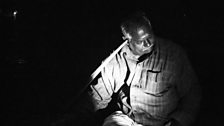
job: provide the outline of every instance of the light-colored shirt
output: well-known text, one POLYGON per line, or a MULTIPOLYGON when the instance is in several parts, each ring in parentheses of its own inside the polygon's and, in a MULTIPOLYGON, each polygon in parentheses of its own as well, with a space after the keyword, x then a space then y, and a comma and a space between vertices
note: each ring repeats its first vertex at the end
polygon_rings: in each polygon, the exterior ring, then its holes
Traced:
POLYGON ((101 72, 96 83, 92 83, 90 86, 91 89, 89 93, 93 101, 95 110, 103 109, 107 107, 108 103, 111 101, 111 97, 114 93, 118 93, 118 104, 121 110, 139 124, 157 126, 163 125, 168 120, 171 118, 178 120, 183 126, 187 126, 194 121, 196 111, 197 111, 200 100, 200 88, 197 79, 186 54, 181 47, 169 41, 165 41, 161 39, 157 38, 156 43, 152 52, 143 56, 138 59, 135 58, 128 45, 122 48, 119 52, 106 66, 101 72), (124 90, 120 88, 126 87, 124 90))

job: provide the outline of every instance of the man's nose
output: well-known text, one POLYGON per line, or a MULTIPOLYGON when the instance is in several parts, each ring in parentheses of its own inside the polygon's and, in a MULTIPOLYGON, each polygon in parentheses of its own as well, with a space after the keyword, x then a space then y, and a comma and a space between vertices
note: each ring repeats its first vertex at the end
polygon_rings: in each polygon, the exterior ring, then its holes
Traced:
POLYGON ((147 41, 149 40, 145 40, 144 42, 143 40, 143 46, 146 47, 150 46, 149 42, 147 41))

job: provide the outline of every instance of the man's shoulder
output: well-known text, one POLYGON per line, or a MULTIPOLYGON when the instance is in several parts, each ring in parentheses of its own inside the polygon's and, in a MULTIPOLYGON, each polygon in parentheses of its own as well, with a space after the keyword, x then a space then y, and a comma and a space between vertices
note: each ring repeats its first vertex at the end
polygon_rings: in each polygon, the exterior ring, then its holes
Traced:
POLYGON ((157 38, 159 46, 163 49, 166 50, 170 51, 174 53, 183 53, 184 52, 184 48, 179 44, 171 40, 162 38, 157 38))
POLYGON ((126 48, 128 47, 124 46, 114 57, 110 60, 106 66, 107 67, 113 67, 120 64, 122 62, 124 62, 124 56, 123 56, 126 52, 126 48))
POLYGON ((161 38, 157 38, 157 40, 161 47, 168 48, 176 48, 180 49, 182 47, 180 45, 173 41, 168 39, 161 38))
POLYGON ((169 61, 181 61, 187 57, 187 53, 185 49, 179 44, 167 39, 159 39, 159 42, 158 42, 160 49, 160 54, 164 56, 169 56, 167 57, 171 60, 169 61))

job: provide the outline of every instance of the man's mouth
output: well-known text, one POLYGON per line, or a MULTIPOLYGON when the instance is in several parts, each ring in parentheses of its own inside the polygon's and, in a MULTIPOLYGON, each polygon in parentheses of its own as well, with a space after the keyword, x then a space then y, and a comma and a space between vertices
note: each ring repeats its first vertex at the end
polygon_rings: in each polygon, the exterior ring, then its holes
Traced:
POLYGON ((152 44, 148 45, 150 46, 145 47, 144 46, 142 50, 145 51, 149 50, 152 46, 152 44))

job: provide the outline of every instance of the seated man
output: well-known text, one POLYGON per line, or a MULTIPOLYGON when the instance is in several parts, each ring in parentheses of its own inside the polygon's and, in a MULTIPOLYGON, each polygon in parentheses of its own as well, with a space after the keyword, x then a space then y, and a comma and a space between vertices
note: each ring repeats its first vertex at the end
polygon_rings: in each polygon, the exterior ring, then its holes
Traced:
MULTIPOLYGON (((118 109, 115 109, 109 113, 110 115, 105 118, 101 125, 106 126, 166 126, 170 125, 175 126, 189 126, 193 124, 200 101, 200 88, 197 79, 188 59, 186 54, 182 48, 174 43, 160 38, 154 35, 150 21, 147 18, 144 13, 137 13, 127 18, 128 19, 121 24, 121 30, 124 36, 123 39, 128 40, 128 44, 123 47, 101 71, 97 78, 92 82, 88 88, 88 95, 92 105, 91 109, 89 104, 86 109, 93 113, 99 113, 108 108, 109 104, 113 103, 114 108, 116 105, 118 109)), ((98 116, 92 116, 93 118, 98 116)))

